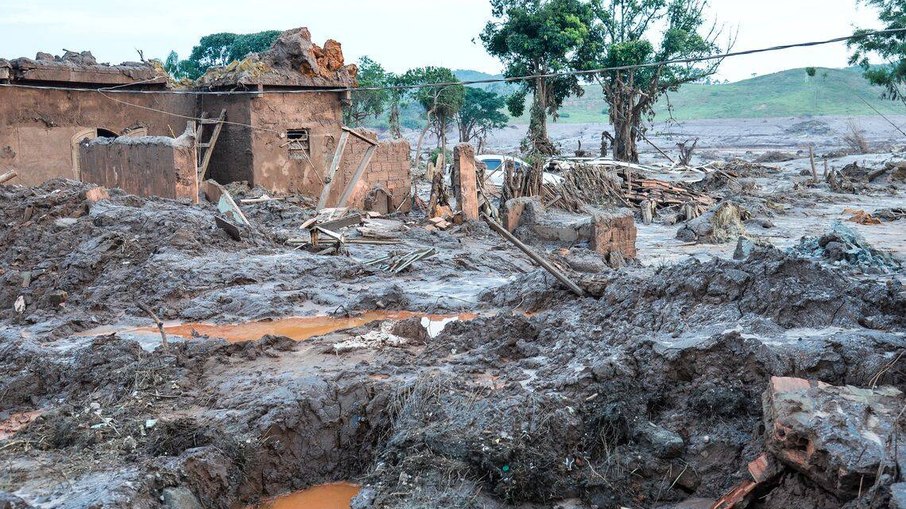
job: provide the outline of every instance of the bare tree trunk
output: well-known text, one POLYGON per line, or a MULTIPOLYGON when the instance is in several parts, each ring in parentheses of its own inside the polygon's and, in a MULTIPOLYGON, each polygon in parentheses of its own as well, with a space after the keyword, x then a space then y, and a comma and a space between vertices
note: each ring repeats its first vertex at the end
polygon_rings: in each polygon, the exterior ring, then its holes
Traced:
POLYGON ((527 142, 528 147, 532 152, 547 155, 554 155, 557 151, 548 136, 547 125, 547 102, 548 96, 547 81, 543 78, 537 78, 533 98, 533 103, 530 112, 530 121, 527 142))
POLYGON ((388 122, 391 135, 394 139, 398 139, 402 137, 401 133, 400 118, 400 108, 398 102, 393 102, 391 105, 389 117, 388 122))

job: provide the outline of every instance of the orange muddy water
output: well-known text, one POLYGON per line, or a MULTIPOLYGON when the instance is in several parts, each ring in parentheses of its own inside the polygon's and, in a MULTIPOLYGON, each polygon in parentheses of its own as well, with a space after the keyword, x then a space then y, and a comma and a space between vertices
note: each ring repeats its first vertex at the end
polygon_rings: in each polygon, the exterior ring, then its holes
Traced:
MULTIPOLYGON (((222 338, 232 343, 257 340, 267 335, 283 336, 298 340, 303 340, 333 332, 357 327, 378 321, 399 320, 415 317, 423 317, 423 324, 433 336, 439 333, 447 322, 458 320, 469 320, 478 316, 470 313, 458 315, 427 315, 423 313, 407 311, 369 311, 353 317, 337 317, 325 316, 299 317, 235 324, 220 324, 188 323, 169 326, 165 326, 165 333, 188 338, 193 337, 193 331, 200 335, 204 335, 216 338, 222 338)), ((154 328, 140 328, 141 331, 156 332, 154 328)))
POLYGON ((349 509, 352 498, 360 491, 360 485, 344 482, 339 482, 317 486, 271 499, 249 509, 349 509))

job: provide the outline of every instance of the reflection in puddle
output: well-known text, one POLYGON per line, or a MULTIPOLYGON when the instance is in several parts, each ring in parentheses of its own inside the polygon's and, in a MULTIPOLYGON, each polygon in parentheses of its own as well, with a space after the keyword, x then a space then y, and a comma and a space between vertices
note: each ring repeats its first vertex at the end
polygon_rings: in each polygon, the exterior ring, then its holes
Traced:
MULTIPOLYGON (((378 321, 399 320, 415 317, 422 317, 422 324, 432 337, 440 333, 448 322, 459 320, 469 320, 475 318, 476 314, 446 315, 427 315, 423 313, 407 311, 369 311, 353 317, 333 317, 329 316, 297 317, 245 323, 220 325, 216 324, 194 323, 179 324, 165 327, 166 334, 190 338, 194 336, 193 331, 199 335, 221 338, 233 343, 257 340, 267 335, 284 336, 296 340, 303 340, 333 332, 357 327, 378 321)), ((138 331, 155 332, 156 329, 142 328, 138 331)))
POLYGON ((253 507, 257 509, 348 509, 352 500, 359 492, 361 486, 351 483, 341 482, 316 486, 308 489, 274 498, 253 507))

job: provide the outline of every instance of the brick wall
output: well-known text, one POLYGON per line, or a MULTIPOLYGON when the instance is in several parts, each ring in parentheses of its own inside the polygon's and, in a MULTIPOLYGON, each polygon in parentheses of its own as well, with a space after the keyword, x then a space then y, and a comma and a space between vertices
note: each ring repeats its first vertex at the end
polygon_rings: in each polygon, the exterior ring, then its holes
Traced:
MULTIPOLYGON (((362 209, 365 205, 365 198, 369 192, 378 187, 382 187, 391 197, 391 207, 395 210, 398 206, 401 211, 408 211, 411 203, 407 198, 411 188, 410 159, 410 144, 405 140, 393 140, 379 143, 368 166, 362 176, 346 206, 362 209)), ((335 176, 327 206, 333 206, 338 203, 344 189, 353 176, 369 145, 363 140, 350 136, 342 161, 340 169, 335 176)), ((376 139, 375 134, 367 131, 362 133, 372 139, 376 139)))

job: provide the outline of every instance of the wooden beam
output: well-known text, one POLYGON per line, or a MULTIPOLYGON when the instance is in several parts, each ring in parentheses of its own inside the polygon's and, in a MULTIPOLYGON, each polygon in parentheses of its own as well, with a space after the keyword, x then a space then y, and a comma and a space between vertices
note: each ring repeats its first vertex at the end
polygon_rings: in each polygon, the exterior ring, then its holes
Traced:
POLYGON ((580 297, 585 297, 585 291, 577 285, 548 261, 540 256, 514 236, 502 226, 492 219, 482 213, 482 218, 492 229, 519 249, 535 262, 550 273, 568 288, 580 297))
POLYGON ((206 177, 207 169, 221 131, 222 129, 226 114, 226 109, 223 109, 210 139, 208 143, 201 166, 199 170, 199 181, 204 181, 206 177))
POLYGON ((342 127, 343 131, 348 133, 373 146, 377 146, 378 144, 377 142, 366 137, 362 135, 356 131, 351 129, 347 127, 342 127))
POLYGON ((13 179, 18 176, 18 174, 16 170, 11 170, 5 173, 1 174, 0 175, 0 184, 1 184, 13 179))
POLYGON ((345 207, 348 200, 351 196, 358 182, 369 164, 376 149, 377 145, 371 145, 366 151, 363 158, 350 181, 348 183, 336 207, 345 207))
POLYGON ((342 158, 349 136, 349 131, 344 130, 341 135, 332 161, 324 180, 324 185, 317 207, 318 210, 325 208, 329 197, 335 175, 339 168, 342 158))

